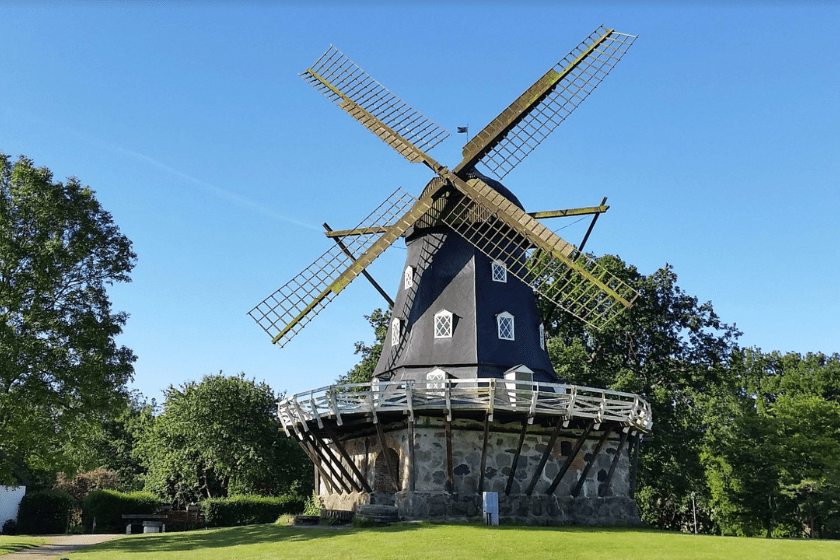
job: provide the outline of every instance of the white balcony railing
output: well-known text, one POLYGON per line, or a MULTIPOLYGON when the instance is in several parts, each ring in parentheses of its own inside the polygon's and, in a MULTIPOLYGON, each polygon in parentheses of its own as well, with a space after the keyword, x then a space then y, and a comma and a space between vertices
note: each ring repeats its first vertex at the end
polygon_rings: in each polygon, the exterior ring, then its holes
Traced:
POLYGON ((297 394, 278 403, 278 415, 287 434, 291 428, 307 430, 311 421, 322 427, 324 419, 333 419, 340 427, 345 416, 369 414, 374 422, 378 422, 378 413, 401 412, 413 419, 414 415, 433 410, 442 411, 451 419, 453 411, 486 410, 491 418, 495 411, 526 412, 531 423, 536 416, 562 416, 569 420, 576 418, 590 418, 598 422, 611 421, 620 422, 644 432, 649 432, 653 424, 650 405, 636 394, 564 384, 502 379, 481 378, 477 379, 454 379, 424 383, 411 381, 336 384, 297 394))

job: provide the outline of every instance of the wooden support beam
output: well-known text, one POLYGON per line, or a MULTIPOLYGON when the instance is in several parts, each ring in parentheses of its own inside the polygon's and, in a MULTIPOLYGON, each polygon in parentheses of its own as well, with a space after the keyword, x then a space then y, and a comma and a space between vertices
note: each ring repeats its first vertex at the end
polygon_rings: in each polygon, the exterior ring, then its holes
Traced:
POLYGON ((336 447, 340 454, 348 464, 353 472, 359 480, 365 492, 371 493, 372 491, 365 477, 359 470, 354 461, 345 448, 329 427, 325 426, 323 430, 336 447))
POLYGON ((629 428, 627 428, 622 433, 619 443, 612 461, 606 478, 599 488, 599 497, 605 496, 609 489, 612 477, 620 458, 623 447, 628 437, 629 432, 629 428))
POLYGON ((409 478, 408 485, 408 489, 411 493, 415 491, 416 483, 415 447, 415 428, 413 418, 413 416, 408 423, 408 460, 409 464, 408 473, 409 478))
POLYGON ((350 236, 369 235, 385 233, 392 226, 379 226, 342 230, 336 230, 326 229, 329 227, 324 224, 326 230, 325 235, 329 238, 338 238, 350 236))
MULTIPOLYGON (((586 243, 596 223, 600 213, 595 213, 592 220, 578 249, 579 252, 583 252, 586 243)), ((601 204, 601 207, 605 207, 605 204, 607 200, 607 197, 604 197, 601 204)))
POLYGON ((318 445, 318 441, 314 436, 311 431, 304 432, 304 437, 311 438, 309 442, 312 449, 320 459, 322 464, 332 473, 331 481, 335 487, 340 486, 343 490, 342 492, 351 493, 351 488, 347 484, 342 475, 330 459, 329 455, 318 445))
POLYGON ((585 466, 577 483, 570 494, 576 498, 579 494, 591 468, 595 463, 598 456, 603 447, 613 430, 613 426, 611 423, 604 432, 595 449, 593 452, 591 460, 585 466))
MULTIPOLYGON (((362 270, 362 274, 388 303, 389 307, 393 308, 394 302, 384 290, 373 278, 366 270, 362 270)), ((334 236, 330 235, 333 231, 326 222, 322 224, 326 231, 328 237, 332 237, 341 250, 349 257, 355 261, 358 258, 344 245, 339 236, 334 236)))
MULTIPOLYGON (((307 450, 307 455, 309 455, 316 470, 315 475, 316 480, 323 483, 328 493, 334 493, 334 491, 338 491, 337 486, 335 486, 329 473, 325 470, 321 464, 321 460, 313 450, 307 450)), ((320 484, 315 484, 315 491, 320 495, 320 484)), ((302 446, 307 447, 301 443, 302 446)))
POLYGON ((454 468, 453 461, 452 438, 452 425, 451 418, 447 417, 445 421, 445 432, 446 454, 447 480, 448 492, 454 492, 454 468))
POLYGON ((561 217, 567 217, 593 214, 596 216, 607 211, 610 207, 605 205, 606 199, 605 197, 600 206, 568 209, 551 211, 531 212, 528 214, 537 219, 543 219, 561 217))
POLYGON ((310 408, 319 428, 323 428, 324 426, 319 413, 318 412, 317 407, 313 398, 310 398, 309 401, 310 408))
POLYGON ((576 442, 574 447, 564 462, 551 484, 547 490, 547 494, 552 495, 580 451, 586 439, 593 428, 595 423, 593 419, 586 427, 576 442))
MULTIPOLYGON (((606 199, 605 197, 600 206, 586 207, 548 211, 529 212, 528 215, 536 219, 545 219, 561 217, 567 217, 605 213, 610 207, 605 205, 606 199)), ((338 239, 343 237, 363 235, 372 235, 386 233, 391 226, 379 226, 341 230, 331 230, 327 224, 323 224, 325 228, 325 235, 329 238, 338 239)), ((355 259, 351 254, 350 256, 355 259)))
POLYGON ((532 494, 540 477, 541 477, 544 467, 552 450, 558 436, 563 423, 563 417, 558 417, 556 426, 550 438, 548 443, 530 483, 525 493, 528 495, 532 494))
POLYGON ((362 486, 356 482, 354 478, 346 470, 340 460, 336 457, 331 448, 315 430, 311 430, 312 437, 319 443, 324 452, 328 457, 330 462, 335 465, 335 467, 339 472, 343 480, 347 480, 355 491, 360 492, 362 491, 362 486))
POLYGON ((492 415, 492 410, 485 413, 483 436, 483 440, 482 453, 480 461, 480 470, 478 490, 479 495, 484 492, 484 485, 486 461, 486 457, 488 444, 489 430, 489 422, 492 415))
POLYGON ((533 420, 529 414, 522 422, 522 428, 521 430, 517 448, 513 458, 511 469, 509 474, 505 489, 505 495, 509 495, 510 493, 519 458, 526 434, 528 423, 533 420))
MULTIPOLYGON (((451 384, 448 379, 444 381, 444 390, 445 396, 446 410, 447 414, 446 419, 447 422, 451 423, 452 418, 451 401, 451 384)), ((450 427, 450 434, 451 432, 451 425, 450 427)))
POLYGON ((638 464, 638 460, 642 435, 640 432, 636 432, 634 445, 632 447, 632 463, 630 477, 630 487, 629 496, 631 499, 635 497, 635 490, 637 478, 638 464))
POLYGON ((329 391, 327 394, 329 402, 335 416, 337 425, 342 427, 343 423, 342 418, 340 413, 335 399, 335 395, 333 391, 329 391))
POLYGON ((296 398, 293 397, 290 401, 294 408, 300 421, 300 424, 304 431, 305 432, 309 430, 307 422, 299 403, 296 398))
MULTIPOLYGON (((332 493, 333 489, 330 476, 322 467, 320 458, 309 442, 303 438, 298 431, 294 429, 295 439, 312 462, 314 466, 321 475, 320 479, 323 480, 327 488, 328 492, 332 493)), ((315 487, 316 492, 320 491, 316 482, 315 487)), ((316 479, 318 478, 316 474, 316 479)))
POLYGON ((401 491, 398 482, 397 471, 395 470, 396 466, 391 464, 391 460, 387 452, 388 448, 385 443, 384 433, 380 424, 375 423, 378 438, 382 452, 384 458, 388 469, 389 475, 396 492, 401 491))

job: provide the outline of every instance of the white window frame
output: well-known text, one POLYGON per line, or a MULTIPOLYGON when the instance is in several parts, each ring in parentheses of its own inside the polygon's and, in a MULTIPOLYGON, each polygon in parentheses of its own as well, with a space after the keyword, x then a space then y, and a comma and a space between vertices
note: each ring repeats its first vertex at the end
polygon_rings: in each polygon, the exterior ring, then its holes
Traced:
POLYGON ((498 259, 497 259, 492 262, 491 267, 491 279, 495 282, 506 283, 507 279, 507 273, 506 266, 504 262, 498 259))
POLYGON ((392 347, 398 346, 400 342, 401 334, 402 321, 398 318, 393 318, 391 324, 391 343, 392 347))
POLYGON ((426 380, 427 396, 434 396, 443 397, 445 394, 445 384, 448 376, 446 372, 440 368, 436 368, 426 374, 426 380))
POLYGON ((404 289, 408 290, 409 289, 413 288, 414 284, 414 271, 411 266, 407 266, 404 272, 404 289))
POLYGON ((542 350, 545 350, 545 331, 544 324, 540 322, 539 329, 539 338, 540 346, 542 350))
POLYGON ((438 339, 451 338, 454 330, 453 313, 445 309, 438 312, 434 315, 434 320, 433 324, 434 330, 434 338, 438 339), (445 330, 439 329, 439 322, 448 321, 448 330, 445 330))
POLYGON ((497 325, 497 332, 499 340, 515 340, 514 317, 513 315, 505 311, 496 315, 497 325), (506 334, 503 330, 502 325, 509 320, 509 329, 505 328, 505 332, 509 330, 509 336, 503 336, 506 334))

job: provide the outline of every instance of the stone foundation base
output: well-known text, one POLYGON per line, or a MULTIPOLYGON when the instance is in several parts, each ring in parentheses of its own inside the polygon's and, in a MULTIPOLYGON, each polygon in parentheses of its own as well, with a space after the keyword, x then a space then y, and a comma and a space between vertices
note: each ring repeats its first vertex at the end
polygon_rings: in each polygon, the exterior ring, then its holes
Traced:
MULTIPOLYGON (((499 495, 500 521, 527 524, 622 525, 634 525, 640 523, 636 501, 630 498, 618 496, 602 497, 561 497, 542 495, 499 495)), ((379 493, 366 494, 358 493, 322 496, 325 508, 332 509, 354 511, 357 504, 370 505, 394 505, 399 509, 400 520, 459 519, 480 519, 482 515, 482 497, 478 495, 462 495, 443 492, 414 492, 402 491, 395 494, 379 493)))
MULTIPOLYGON (((634 499, 616 496, 599 498, 581 497, 576 498, 541 495, 507 495, 499 494, 499 512, 501 521, 529 524, 623 525, 634 525, 640 523, 637 505, 634 499)), ((435 519, 482 518, 482 497, 478 495, 462 495, 445 493, 411 492, 397 492, 395 496, 395 503, 403 520, 435 519)))

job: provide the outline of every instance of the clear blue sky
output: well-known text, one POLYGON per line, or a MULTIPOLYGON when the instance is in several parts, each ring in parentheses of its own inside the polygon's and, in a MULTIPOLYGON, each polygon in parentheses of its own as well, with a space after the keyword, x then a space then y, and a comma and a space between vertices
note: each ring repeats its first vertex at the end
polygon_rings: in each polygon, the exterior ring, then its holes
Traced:
MULTIPOLYGON (((331 44, 428 117, 453 132, 460 125, 476 132, 599 24, 640 36, 630 52, 592 96, 505 181, 530 211, 594 205, 607 195, 612 209, 600 219, 586 249, 618 255, 647 274, 671 262, 685 291, 713 304, 721 318, 745 331, 741 344, 782 351, 840 351, 840 220, 840 52, 836 40, 840 8, 829 3, 603 3, 587 8, 549 3, 439 3, 392 7, 385 3, 179 3, 86 3, 65 7, 55 3, 0 3, 0 152, 27 155, 62 179, 73 174, 92 188, 140 255, 131 283, 111 290, 114 307, 132 315, 120 341, 138 354, 134 387, 160 400, 162 388, 223 370, 265 380, 277 391, 299 392, 331 383, 356 362, 352 343, 373 338, 362 315, 383 304, 377 293, 360 278, 284 349, 277 349, 246 312, 331 246, 319 226, 352 227, 399 185, 417 196, 431 173, 404 160, 297 77, 331 44)), ((371 270, 392 294, 396 292, 405 251, 395 246, 371 270)), ((455 134, 430 154, 448 166, 457 164, 465 136, 455 134)), ((586 223, 552 221, 547 224, 575 244, 582 238, 586 223)))

